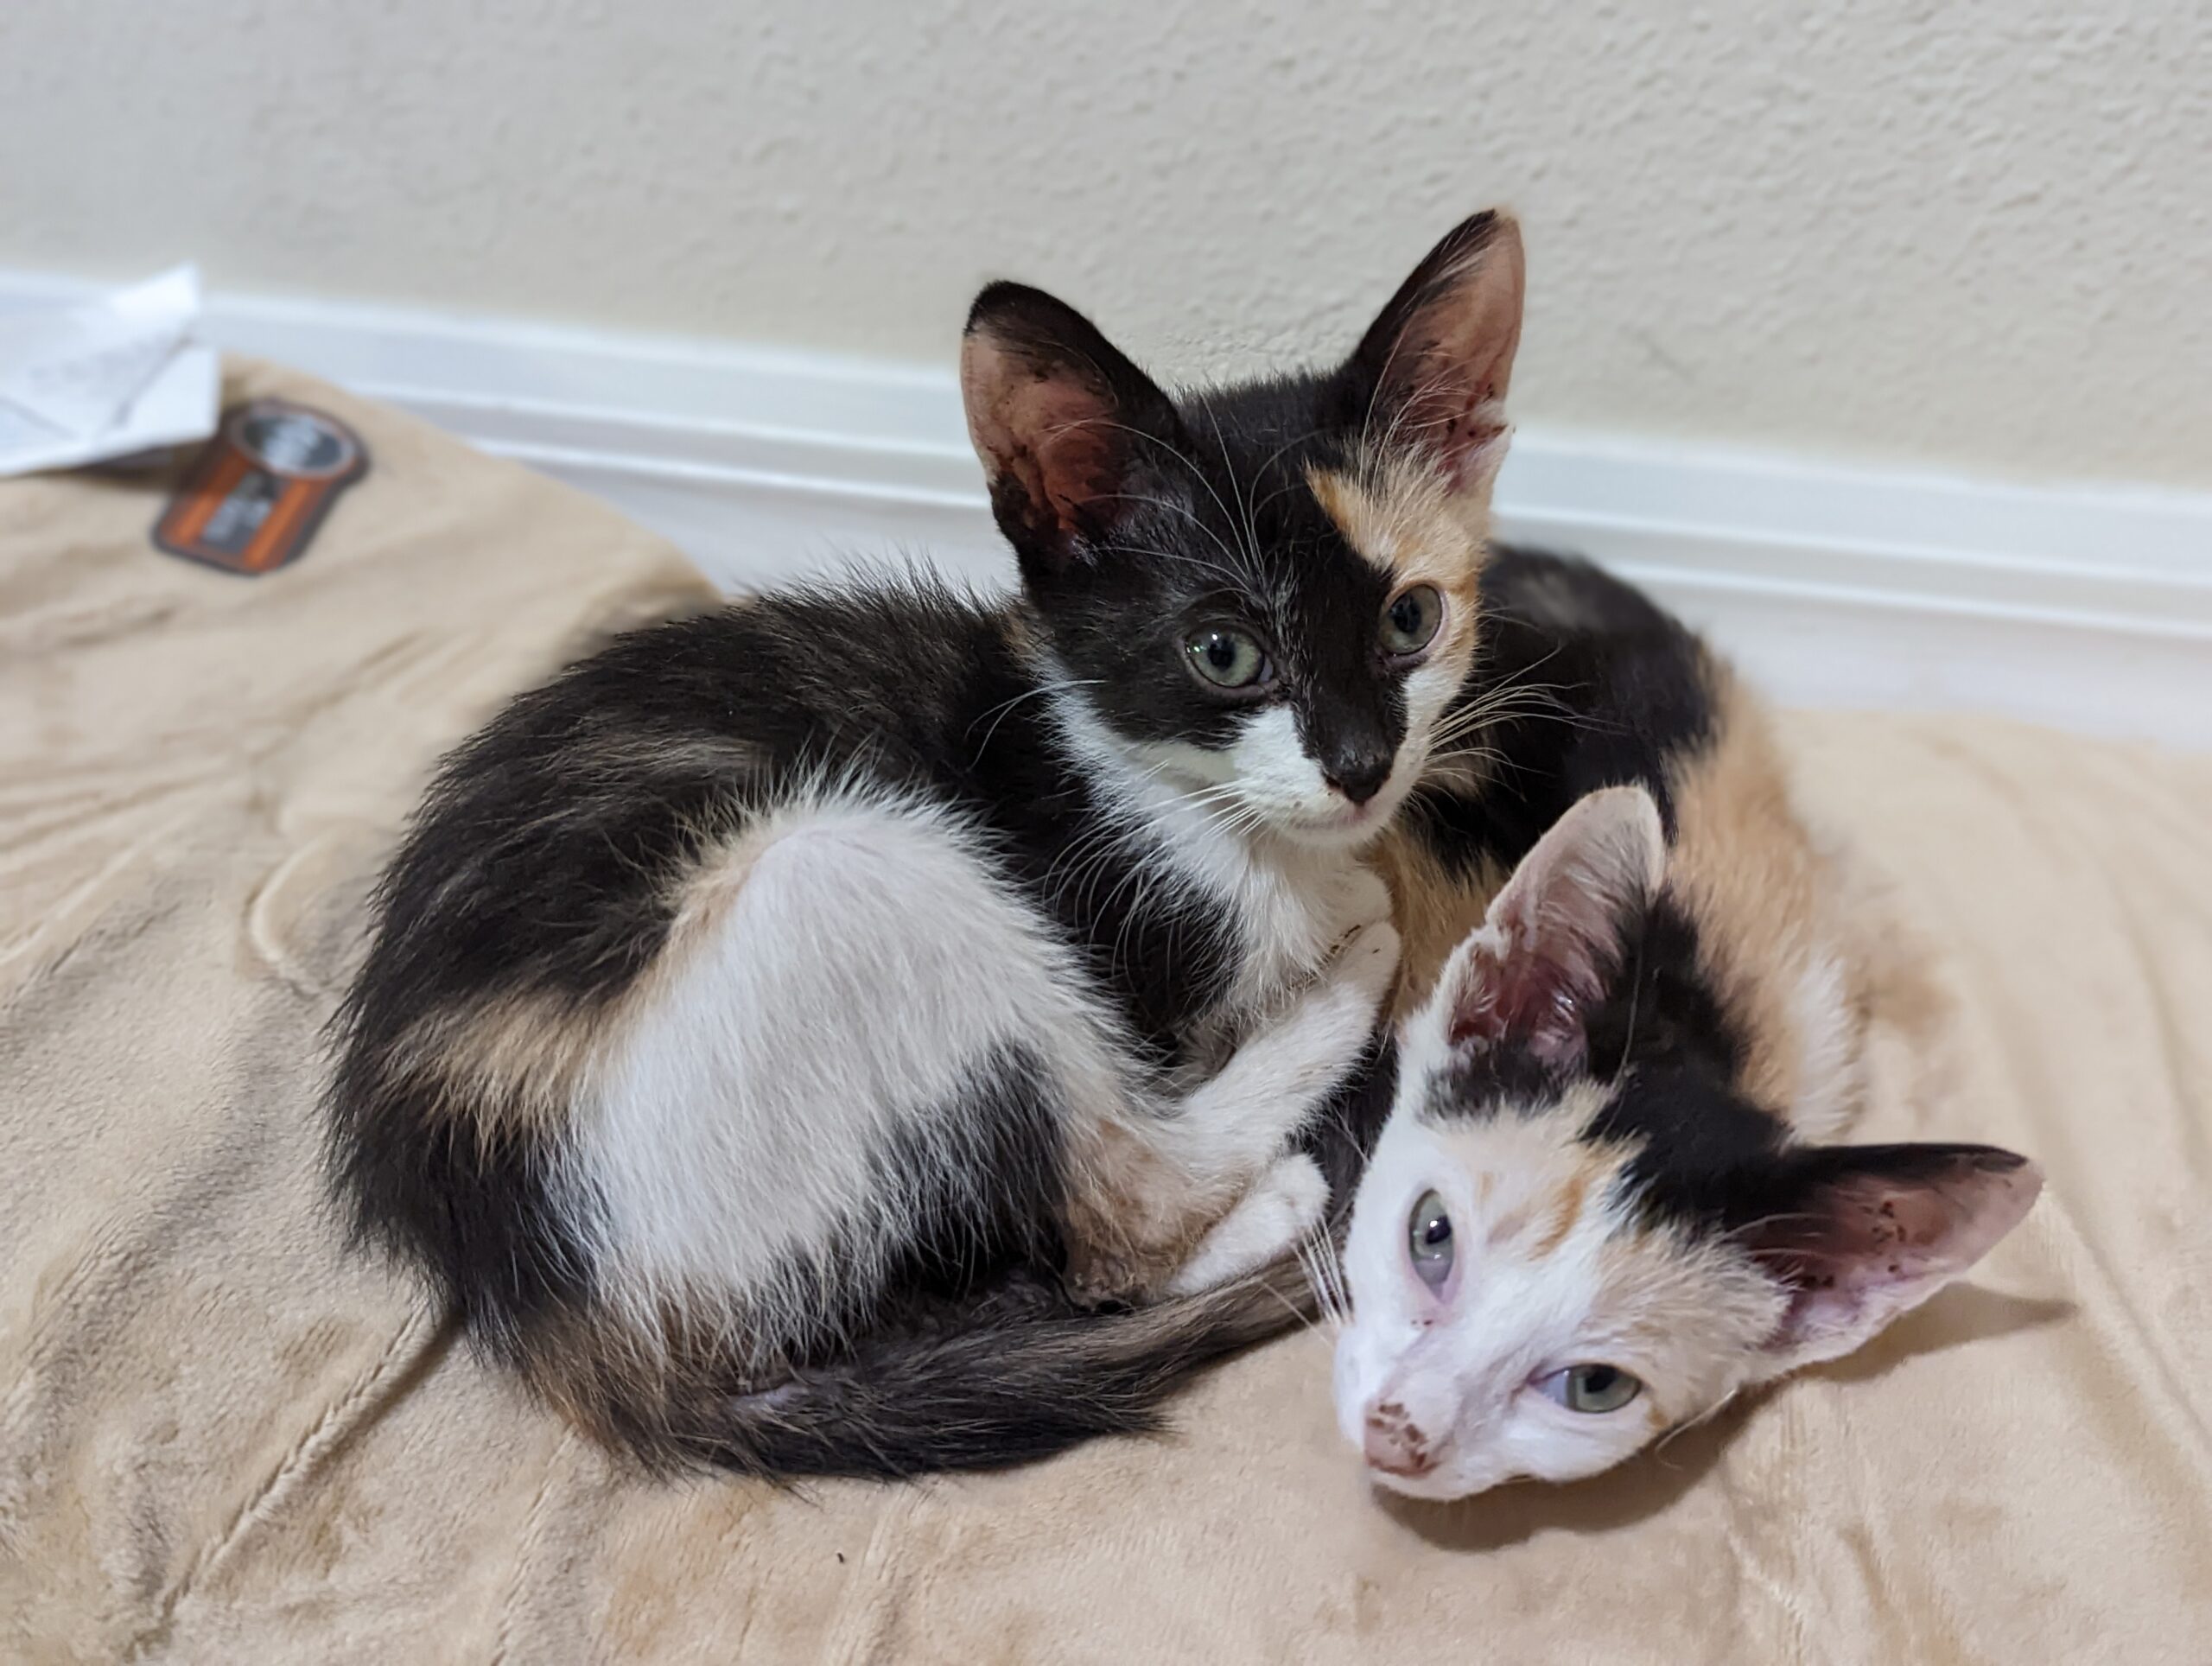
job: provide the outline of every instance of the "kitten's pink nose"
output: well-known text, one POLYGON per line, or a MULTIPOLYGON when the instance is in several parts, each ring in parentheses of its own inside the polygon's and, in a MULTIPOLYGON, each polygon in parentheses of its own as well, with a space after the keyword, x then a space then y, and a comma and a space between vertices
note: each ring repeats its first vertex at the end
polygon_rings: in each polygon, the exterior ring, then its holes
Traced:
POLYGON ((1437 1459, 1425 1434, 1412 1423, 1404 1408, 1395 1402, 1382 1402, 1369 1410, 1363 1428, 1363 1453, 1367 1465, 1379 1472, 1407 1478, 1425 1475, 1436 1466, 1437 1459))

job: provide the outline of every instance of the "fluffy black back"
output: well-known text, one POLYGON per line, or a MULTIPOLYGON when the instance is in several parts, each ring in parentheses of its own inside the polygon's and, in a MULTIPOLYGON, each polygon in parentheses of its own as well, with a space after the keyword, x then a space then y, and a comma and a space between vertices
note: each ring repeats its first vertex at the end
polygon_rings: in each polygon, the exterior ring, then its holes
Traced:
POLYGON ((1491 713, 1475 730, 1471 747, 1486 760, 1486 774, 1477 795, 1441 787, 1422 793, 1409 817, 1439 855, 1458 865, 1485 858, 1510 868, 1579 800, 1607 785, 1642 785, 1652 793, 1670 837, 1674 830, 1672 766, 1715 741, 1719 722, 1710 655, 1694 633, 1640 591, 1581 557, 1498 544, 1492 547, 1482 576, 1482 636, 1477 666, 1458 705, 1491 713))

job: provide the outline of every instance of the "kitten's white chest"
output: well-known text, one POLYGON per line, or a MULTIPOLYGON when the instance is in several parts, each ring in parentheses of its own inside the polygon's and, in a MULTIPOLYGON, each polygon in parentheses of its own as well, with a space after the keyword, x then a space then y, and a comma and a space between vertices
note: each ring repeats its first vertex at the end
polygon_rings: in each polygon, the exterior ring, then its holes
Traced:
MULTIPOLYGON (((1219 796, 1230 760, 1176 743, 1154 746, 1139 764, 1110 737, 1086 703, 1063 697, 1053 701, 1054 715, 1071 756, 1085 770, 1101 797, 1126 823, 1146 862, 1170 880, 1170 890, 1217 913, 1236 969, 1213 1010, 1196 1016, 1187 1036, 1202 1055, 1216 1045, 1228 1046, 1310 984, 1352 931, 1389 913, 1389 889, 1353 847, 1318 846, 1236 828, 1237 811, 1224 810, 1219 796)), ((1275 753, 1296 750, 1278 737, 1275 753)))
POLYGON ((1255 1014, 1268 1010, 1313 981, 1351 931, 1389 914, 1389 897, 1384 882, 1352 851, 1319 851, 1279 846, 1248 849, 1235 882, 1232 906, 1243 953, 1239 973, 1231 988, 1228 1005, 1237 1012, 1255 1014))

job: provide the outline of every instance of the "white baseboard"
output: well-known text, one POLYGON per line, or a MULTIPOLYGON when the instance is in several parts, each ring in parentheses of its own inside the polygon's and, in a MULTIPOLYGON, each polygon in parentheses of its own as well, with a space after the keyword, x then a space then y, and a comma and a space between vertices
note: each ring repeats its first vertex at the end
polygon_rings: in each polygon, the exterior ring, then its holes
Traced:
MULTIPOLYGON (((1726 449, 1531 429, 1518 435, 1497 495, 1501 534, 1595 556, 1702 626, 1777 697, 1796 703, 1988 710, 2077 730, 2212 747, 2212 495, 2069 485, 2028 486, 1935 474, 1840 467, 1726 449)), ((925 556, 973 579, 1004 581, 1011 567, 989 522, 950 367, 915 366, 368 307, 214 295, 205 332, 219 346, 284 361, 385 401, 608 499, 677 544, 724 584, 756 586, 858 558, 925 556)), ((0 272, 0 306, 82 294, 82 283, 0 272)))

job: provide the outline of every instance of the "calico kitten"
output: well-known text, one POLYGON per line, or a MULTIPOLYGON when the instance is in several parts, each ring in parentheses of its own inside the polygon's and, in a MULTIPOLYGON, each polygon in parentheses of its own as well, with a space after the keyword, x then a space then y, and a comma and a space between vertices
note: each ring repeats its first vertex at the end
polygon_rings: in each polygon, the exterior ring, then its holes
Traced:
POLYGON ((1392 857, 1410 941, 1395 1101, 1358 1190, 1344 1255, 1351 1311, 1339 1334, 1335 1385, 1339 1425, 1383 1485, 1415 1497, 1459 1497, 1520 1476, 1561 1481, 1603 1470, 1750 1385, 1852 1351, 1971 1266, 2024 1217, 2041 1186, 2034 1164, 1983 1145, 1833 1145, 1864 1099, 1869 1030, 1877 1019, 1915 1020, 1923 995, 1876 902, 1795 813, 1763 715, 1695 638, 1634 591, 1581 563, 1502 549, 1484 573, 1485 664, 1466 700, 1494 715, 1462 779, 1424 792, 1392 857), (1417 922, 1452 917, 1492 891, 1479 925, 1446 958, 1410 936, 1417 922))
POLYGON ((1443 239, 1338 368, 1175 399, 1072 309, 1034 289, 994 283, 974 303, 961 384, 996 519, 1019 558, 1020 595, 982 602, 918 581, 776 595, 632 636, 514 703, 447 760, 382 885, 371 948, 338 1021, 341 1055, 329 1099, 332 1169, 360 1230, 426 1274, 478 1343, 587 1430, 657 1465, 701 1461, 757 1474, 895 1474, 1001 1465, 1151 1422, 1157 1399, 1194 1367, 1295 1319, 1264 1269, 1317 1219, 1326 1188, 1313 1156, 1293 1150, 1363 1078, 1397 949, 1385 889, 1360 857, 1423 773, 1432 730, 1471 664, 1475 582, 1521 311, 1522 258, 1512 221, 1486 213, 1443 239))

